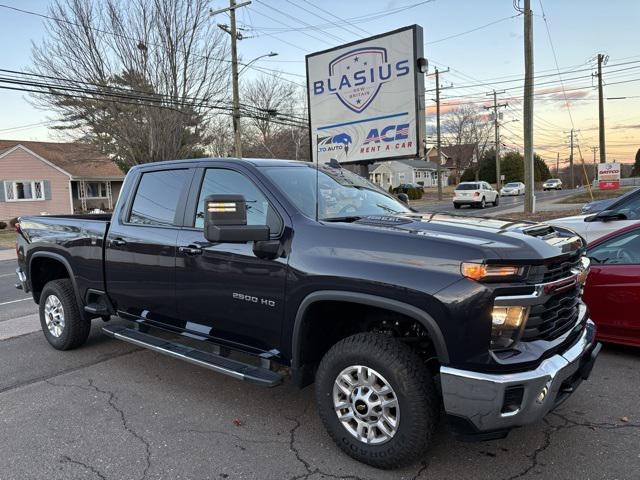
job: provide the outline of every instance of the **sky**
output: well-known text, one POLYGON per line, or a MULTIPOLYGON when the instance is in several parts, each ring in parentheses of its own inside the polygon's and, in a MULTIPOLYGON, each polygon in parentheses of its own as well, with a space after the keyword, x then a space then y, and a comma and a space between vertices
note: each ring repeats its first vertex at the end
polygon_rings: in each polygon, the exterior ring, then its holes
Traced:
MULTIPOLYGON (((441 75, 441 85, 454 87, 441 91, 443 114, 461 103, 470 102, 480 108, 489 105, 487 92, 507 90, 498 96, 500 102, 509 104, 503 111, 502 141, 509 147, 522 150, 522 105, 524 65, 523 44, 523 18, 514 8, 511 0, 254 0, 252 4, 238 9, 238 22, 245 37, 238 46, 241 59, 246 62, 270 52, 277 52, 278 56, 257 60, 255 67, 278 71, 287 79, 305 85, 304 55, 415 23, 424 28, 424 51, 432 72, 435 67, 450 71, 441 75)), ((561 165, 568 159, 570 130, 576 129, 576 157, 593 162, 593 147, 598 145, 598 100, 594 73, 597 53, 608 55, 608 64, 603 68, 607 161, 632 162, 640 143, 640 40, 637 33, 640 20, 640 0, 532 0, 535 70, 538 75, 534 108, 534 147, 551 166, 559 153, 561 165)), ((46 14, 49 2, 45 0, 0 0, 0 69, 23 70, 30 66, 32 42, 38 44, 46 35, 43 18, 11 10, 8 6, 46 14)), ((60 133, 48 129, 43 123, 53 118, 52 113, 34 108, 25 92, 0 90, 0 139, 60 140, 60 133)), ((433 93, 427 93, 427 124, 434 122, 433 93)), ((261 73, 249 67, 242 75, 246 80, 261 73)), ((228 23, 227 14, 219 14, 212 21, 228 23)), ((224 0, 212 0, 213 10, 225 6, 224 0)), ((434 88, 432 77, 427 77, 426 90, 434 88)))

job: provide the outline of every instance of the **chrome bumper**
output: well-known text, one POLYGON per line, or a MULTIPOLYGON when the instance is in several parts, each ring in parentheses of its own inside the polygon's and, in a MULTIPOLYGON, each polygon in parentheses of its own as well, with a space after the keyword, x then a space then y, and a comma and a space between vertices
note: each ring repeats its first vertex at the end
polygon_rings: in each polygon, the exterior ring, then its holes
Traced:
POLYGON ((473 425, 478 432, 486 432, 504 430, 539 420, 570 395, 581 380, 587 378, 600 349, 600 345, 595 342, 596 327, 591 320, 587 320, 587 324, 578 340, 562 354, 558 354, 543 361, 535 370, 509 374, 488 374, 462 370, 443 366, 440 371, 443 400, 446 413, 465 419, 473 425), (523 393, 519 408, 504 412, 505 392, 509 387, 522 387, 523 393))
POLYGON ((26 273, 20 268, 17 268, 16 271, 15 270, 18 281, 15 285, 16 288, 24 291, 25 292, 29 292, 29 290, 26 273))

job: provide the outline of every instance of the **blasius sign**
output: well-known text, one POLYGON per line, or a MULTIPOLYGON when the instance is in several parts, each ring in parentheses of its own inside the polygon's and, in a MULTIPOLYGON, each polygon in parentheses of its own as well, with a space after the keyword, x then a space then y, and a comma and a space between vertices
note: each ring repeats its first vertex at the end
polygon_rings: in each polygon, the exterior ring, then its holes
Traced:
POLYGON ((400 158, 416 157, 420 154, 424 136, 424 78, 417 61, 422 59, 422 28, 414 25, 332 49, 311 54, 306 57, 312 157, 314 161, 327 162, 333 158, 342 163, 388 160, 400 158))

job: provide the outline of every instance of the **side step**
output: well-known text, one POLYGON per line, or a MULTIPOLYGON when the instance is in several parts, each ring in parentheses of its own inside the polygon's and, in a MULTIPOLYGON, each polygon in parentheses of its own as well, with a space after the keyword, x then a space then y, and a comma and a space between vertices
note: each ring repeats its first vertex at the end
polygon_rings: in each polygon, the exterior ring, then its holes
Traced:
POLYGON ((102 328, 103 332, 109 336, 170 356, 232 377, 265 387, 274 387, 282 382, 282 376, 270 370, 211 353, 196 349, 155 336, 148 334, 120 325, 107 325, 102 328))

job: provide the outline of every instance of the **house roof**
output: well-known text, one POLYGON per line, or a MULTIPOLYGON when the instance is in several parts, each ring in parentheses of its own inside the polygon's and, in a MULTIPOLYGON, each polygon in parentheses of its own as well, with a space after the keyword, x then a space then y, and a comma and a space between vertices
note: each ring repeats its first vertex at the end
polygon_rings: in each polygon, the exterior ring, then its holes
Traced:
POLYGON ((437 163, 431 161, 419 160, 415 159, 417 160, 398 160, 403 164, 411 166, 412 168, 433 169, 437 169, 437 163))
POLYGON ((116 164, 108 157, 100 153, 94 145, 76 143, 63 143, 9 140, 0 140, 0 155, 8 150, 19 145, 29 150, 75 178, 123 178, 124 174, 116 164))
POLYGON ((462 145, 457 145, 442 147, 442 153, 448 157, 445 163, 445 167, 450 168, 456 168, 465 169, 470 166, 476 148, 476 144, 460 144, 462 145))

